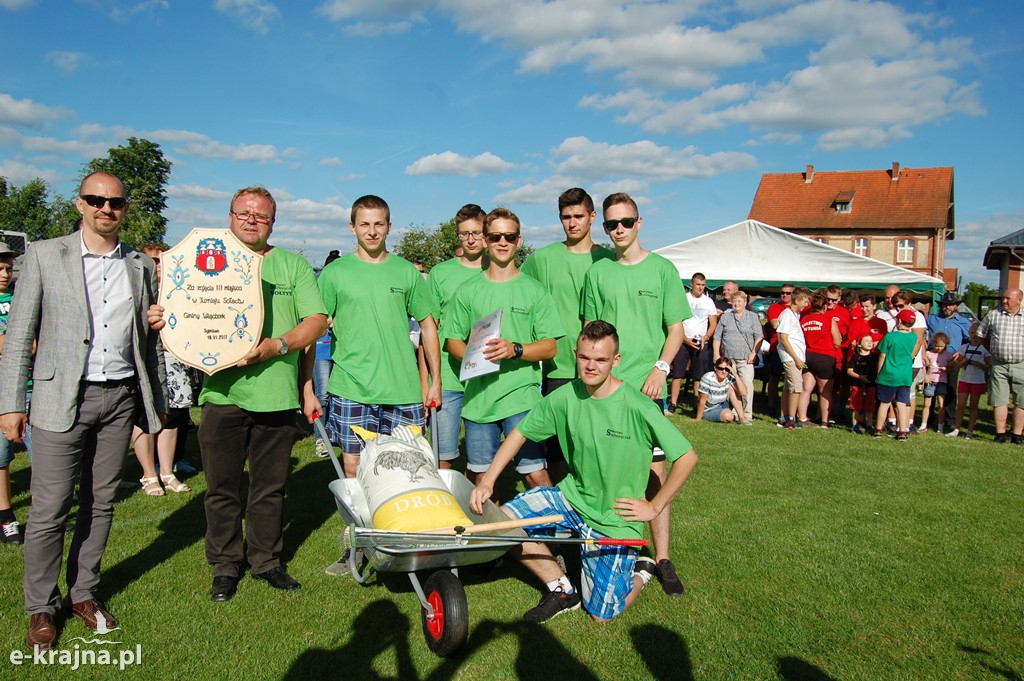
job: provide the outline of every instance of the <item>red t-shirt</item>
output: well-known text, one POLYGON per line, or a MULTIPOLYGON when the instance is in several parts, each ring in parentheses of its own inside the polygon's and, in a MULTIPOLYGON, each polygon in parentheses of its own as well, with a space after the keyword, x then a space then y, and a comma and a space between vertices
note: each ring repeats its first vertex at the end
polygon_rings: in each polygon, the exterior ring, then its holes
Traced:
POLYGON ((801 317, 801 327, 803 331, 806 344, 807 353, 814 353, 835 356, 836 351, 831 332, 832 317, 826 313, 808 313, 801 317))
MULTIPOLYGON (((767 319, 769 323, 777 319, 782 312, 791 306, 780 303, 774 303, 769 308, 767 314, 767 319)), ((778 341, 778 335, 774 326, 771 326, 772 330, 769 339, 770 347, 769 352, 776 352, 778 341)))
POLYGON ((850 327, 848 332, 850 355, 855 352, 860 340, 866 335, 871 335, 876 345, 880 342, 882 338, 888 331, 887 321, 876 315, 869 320, 862 318, 851 321, 850 327))

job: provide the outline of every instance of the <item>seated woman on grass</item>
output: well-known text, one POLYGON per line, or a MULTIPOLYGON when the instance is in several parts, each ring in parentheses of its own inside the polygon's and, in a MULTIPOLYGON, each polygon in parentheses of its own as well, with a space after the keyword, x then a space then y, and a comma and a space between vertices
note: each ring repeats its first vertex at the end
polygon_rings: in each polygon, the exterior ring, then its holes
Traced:
MULTIPOLYGON (((743 381, 738 381, 733 374, 733 361, 721 356, 714 364, 714 368, 701 377, 698 388, 699 398, 694 421, 707 420, 707 421, 729 423, 735 421, 743 412, 742 399, 747 391, 743 381)), ((744 421, 743 425, 753 425, 748 421, 744 421)))

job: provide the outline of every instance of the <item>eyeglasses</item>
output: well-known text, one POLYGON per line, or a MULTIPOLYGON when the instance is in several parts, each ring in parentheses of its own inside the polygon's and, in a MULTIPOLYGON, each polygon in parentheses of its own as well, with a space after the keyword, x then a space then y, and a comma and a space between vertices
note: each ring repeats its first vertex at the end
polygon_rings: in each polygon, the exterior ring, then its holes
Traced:
POLYGON ((731 369, 727 366, 716 366, 715 369, 717 371, 723 371, 727 372, 731 369))
POLYGON ((485 235, 488 242, 495 244, 499 243, 502 239, 511 244, 515 244, 519 238, 519 233, 504 233, 497 232, 493 233, 489 233, 485 235))
POLYGON ((833 303, 838 303, 840 299, 838 298, 827 298, 827 301, 833 303))
POLYGON ((467 241, 471 239, 480 239, 483 235, 483 231, 472 231, 470 232, 457 232, 458 239, 463 241, 467 241))
POLYGON ((639 220, 639 217, 630 217, 617 220, 604 220, 603 225, 605 231, 610 232, 616 230, 619 225, 626 229, 632 229, 639 220))
POLYGON ((260 224, 269 224, 273 218, 269 215, 264 213, 249 211, 244 211, 238 212, 234 211, 230 211, 232 215, 242 222, 249 222, 251 219, 260 224))
POLYGON ((793 293, 793 291, 780 291, 780 296, 791 296, 793 293))
POLYGON ((125 197, 107 197, 89 194, 91 195, 79 195, 89 206, 96 208, 101 208, 108 202, 112 210, 122 210, 126 205, 129 200, 125 197))

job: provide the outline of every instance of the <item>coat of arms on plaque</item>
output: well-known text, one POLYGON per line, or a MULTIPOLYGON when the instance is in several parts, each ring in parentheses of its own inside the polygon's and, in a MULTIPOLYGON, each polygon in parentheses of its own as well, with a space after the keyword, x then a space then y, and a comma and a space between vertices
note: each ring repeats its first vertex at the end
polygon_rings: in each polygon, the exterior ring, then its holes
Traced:
POLYGON ((228 230, 195 228, 179 243, 163 254, 160 281, 160 303, 165 308, 164 317, 166 324, 160 335, 166 350, 183 363, 209 374, 233 366, 256 346, 260 339, 264 316, 261 276, 262 256, 253 252, 228 230))

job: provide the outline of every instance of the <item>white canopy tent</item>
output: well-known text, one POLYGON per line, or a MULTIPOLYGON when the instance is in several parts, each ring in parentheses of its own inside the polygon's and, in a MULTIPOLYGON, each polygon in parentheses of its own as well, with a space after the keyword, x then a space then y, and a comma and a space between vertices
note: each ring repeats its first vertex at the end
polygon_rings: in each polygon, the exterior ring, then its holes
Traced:
POLYGON ((743 288, 770 288, 789 283, 814 289, 832 284, 852 289, 882 290, 893 284, 920 294, 940 295, 946 290, 942 280, 846 251, 752 220, 748 220, 654 251, 673 262, 683 280, 687 283, 696 271, 705 274, 709 288, 719 288, 725 281, 734 280, 743 288))

